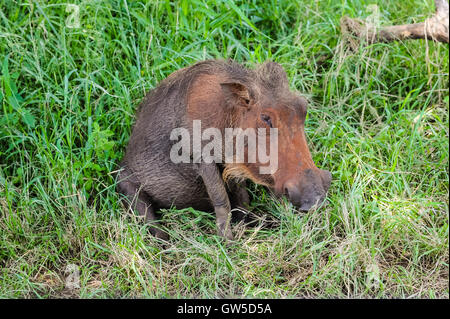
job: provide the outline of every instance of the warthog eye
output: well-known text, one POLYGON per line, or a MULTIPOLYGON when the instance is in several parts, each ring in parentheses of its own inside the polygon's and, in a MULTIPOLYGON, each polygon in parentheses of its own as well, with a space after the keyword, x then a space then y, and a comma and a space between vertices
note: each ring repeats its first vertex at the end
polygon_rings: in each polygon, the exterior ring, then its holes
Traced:
POLYGON ((272 124, 272 122, 270 116, 263 114, 261 114, 261 120, 264 122, 271 128, 273 127, 272 124))

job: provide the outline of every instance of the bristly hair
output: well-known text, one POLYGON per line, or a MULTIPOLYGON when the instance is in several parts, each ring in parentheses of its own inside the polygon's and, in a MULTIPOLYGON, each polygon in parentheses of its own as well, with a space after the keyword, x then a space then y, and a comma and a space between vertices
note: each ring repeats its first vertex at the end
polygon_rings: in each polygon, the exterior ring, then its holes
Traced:
POLYGON ((265 61, 260 67, 256 69, 256 72, 258 77, 258 81, 266 88, 272 91, 275 95, 284 93, 283 90, 289 89, 289 85, 286 72, 281 65, 275 62, 269 61, 265 61))
POLYGON ((222 177, 225 182, 227 182, 231 180, 238 182, 238 183, 243 181, 247 179, 251 180, 269 188, 273 186, 269 183, 265 181, 255 177, 246 166, 242 164, 233 163, 231 164, 226 164, 224 165, 224 169, 222 173, 222 177))

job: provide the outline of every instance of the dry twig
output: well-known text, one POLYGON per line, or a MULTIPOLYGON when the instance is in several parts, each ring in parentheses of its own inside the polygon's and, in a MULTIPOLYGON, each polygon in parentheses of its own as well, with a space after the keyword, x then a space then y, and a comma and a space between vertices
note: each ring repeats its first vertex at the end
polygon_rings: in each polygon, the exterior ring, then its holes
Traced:
POLYGON ((379 42, 389 42, 397 40, 418 39, 426 39, 449 43, 449 3, 445 0, 435 0, 436 10, 435 14, 421 23, 387 26, 379 29, 374 25, 359 19, 350 18, 346 16, 342 17, 340 22, 341 26, 341 30, 343 34, 349 34, 361 39, 365 39, 368 44, 379 42))

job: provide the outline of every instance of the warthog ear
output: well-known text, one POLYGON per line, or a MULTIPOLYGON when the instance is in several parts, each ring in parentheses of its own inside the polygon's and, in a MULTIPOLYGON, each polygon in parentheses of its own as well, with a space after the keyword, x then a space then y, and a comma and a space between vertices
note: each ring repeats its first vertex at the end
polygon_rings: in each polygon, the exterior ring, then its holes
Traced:
POLYGON ((253 102, 253 98, 251 93, 248 88, 244 85, 240 83, 234 82, 229 83, 220 83, 227 105, 231 107, 238 106, 249 107, 253 102))

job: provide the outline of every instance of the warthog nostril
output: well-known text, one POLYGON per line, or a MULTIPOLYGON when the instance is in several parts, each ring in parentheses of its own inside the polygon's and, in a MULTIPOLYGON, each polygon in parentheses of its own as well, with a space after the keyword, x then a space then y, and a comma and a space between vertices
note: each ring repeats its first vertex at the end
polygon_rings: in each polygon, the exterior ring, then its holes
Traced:
POLYGON ((298 206, 300 205, 301 195, 296 183, 291 181, 288 181, 284 186, 284 195, 288 197, 288 198, 294 205, 298 206))
POLYGON ((316 205, 320 206, 325 200, 326 194, 331 182, 331 173, 328 171, 315 169, 315 170, 310 169, 305 171, 297 178, 292 178, 285 182, 282 189, 285 195, 289 200, 290 202, 303 211, 307 211, 316 205))

